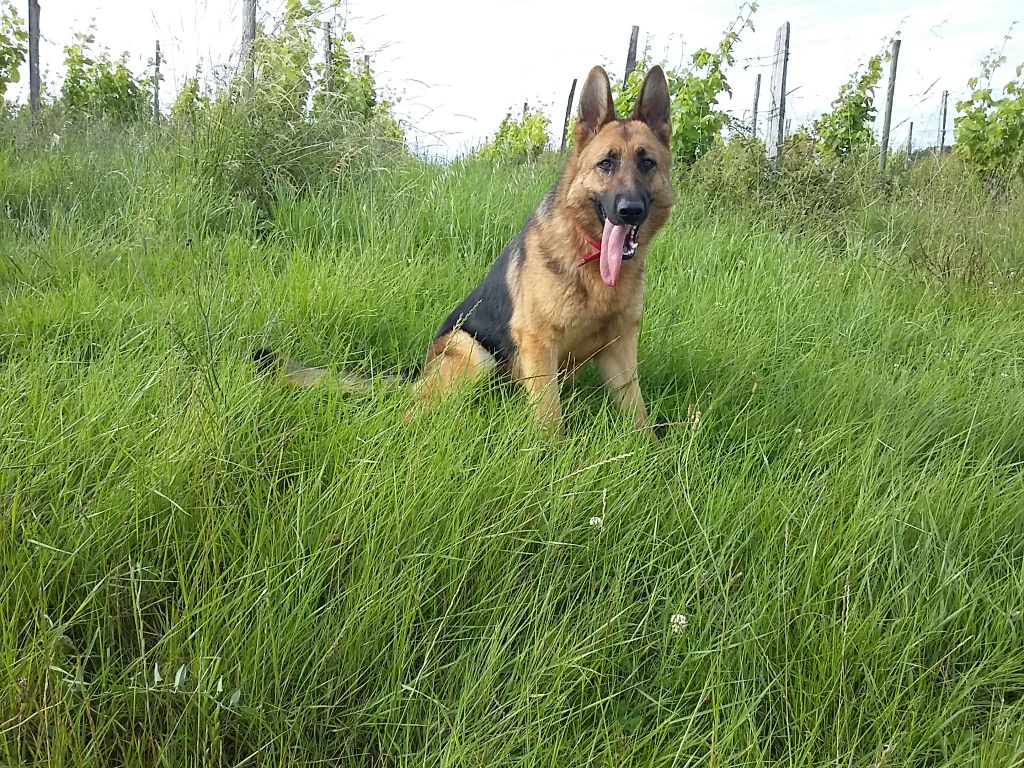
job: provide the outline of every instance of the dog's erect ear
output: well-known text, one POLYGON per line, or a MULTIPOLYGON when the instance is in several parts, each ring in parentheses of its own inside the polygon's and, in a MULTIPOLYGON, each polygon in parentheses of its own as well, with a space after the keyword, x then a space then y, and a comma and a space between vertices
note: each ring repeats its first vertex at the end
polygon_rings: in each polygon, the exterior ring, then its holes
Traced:
POLYGON ((648 71, 642 86, 641 91, 632 118, 642 121, 648 125, 660 141, 666 145, 670 145, 671 135, 670 98, 666 76, 660 66, 656 65, 648 71))
POLYGON ((583 86, 580 97, 578 118, 574 128, 574 133, 577 149, 581 149, 607 123, 615 119, 614 103, 607 74, 601 66, 595 66, 591 70, 583 86))

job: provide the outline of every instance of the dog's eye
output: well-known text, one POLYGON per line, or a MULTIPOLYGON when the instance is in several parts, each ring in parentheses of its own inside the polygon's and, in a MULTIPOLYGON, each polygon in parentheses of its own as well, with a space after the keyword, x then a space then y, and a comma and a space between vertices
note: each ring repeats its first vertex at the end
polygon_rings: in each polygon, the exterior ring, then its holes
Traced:
POLYGON ((599 168, 603 171, 608 172, 612 172, 615 167, 615 162, 613 158, 609 157, 605 157, 597 164, 599 168))
POLYGON ((656 166, 656 162, 652 159, 648 157, 641 157, 638 162, 638 166, 641 171, 646 173, 651 170, 656 166))

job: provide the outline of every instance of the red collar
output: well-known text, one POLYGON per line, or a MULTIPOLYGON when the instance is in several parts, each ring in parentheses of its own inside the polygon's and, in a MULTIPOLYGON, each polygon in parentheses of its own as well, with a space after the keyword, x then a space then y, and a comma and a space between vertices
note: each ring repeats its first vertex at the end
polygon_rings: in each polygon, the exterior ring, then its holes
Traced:
POLYGON ((590 253, 584 254, 580 261, 578 262, 577 267, 582 267, 587 264, 600 258, 601 251, 601 243, 595 241, 588 237, 578 225, 574 225, 578 234, 583 241, 590 249, 590 253))

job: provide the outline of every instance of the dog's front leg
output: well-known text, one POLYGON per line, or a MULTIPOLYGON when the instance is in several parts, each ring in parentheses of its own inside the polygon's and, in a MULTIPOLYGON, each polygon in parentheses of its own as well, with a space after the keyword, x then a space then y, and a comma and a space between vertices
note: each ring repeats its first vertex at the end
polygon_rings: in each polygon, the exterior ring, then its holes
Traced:
POLYGON ((561 436, 563 428, 559 397, 558 368, 557 352, 551 345, 539 337, 531 335, 521 339, 518 348, 518 358, 516 368, 516 378, 526 388, 536 412, 536 416, 547 436, 561 436))
POLYGON ((637 338, 636 333, 629 333, 612 342, 594 356, 605 388, 611 392, 614 401, 621 410, 632 418, 635 424, 653 434, 638 379, 637 338))

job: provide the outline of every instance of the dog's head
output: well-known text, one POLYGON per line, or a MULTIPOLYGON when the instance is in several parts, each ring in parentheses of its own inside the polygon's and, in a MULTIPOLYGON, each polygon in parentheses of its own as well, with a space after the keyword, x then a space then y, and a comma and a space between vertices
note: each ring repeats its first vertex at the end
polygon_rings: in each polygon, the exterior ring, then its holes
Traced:
POLYGON ((672 177, 670 99, 666 77, 660 66, 653 66, 645 77, 635 109, 629 117, 617 120, 609 81, 605 70, 598 66, 591 70, 581 92, 578 118, 574 130, 575 142, 574 169, 567 192, 567 201, 579 226, 589 235, 602 241, 601 274, 607 284, 616 285, 621 260, 633 258, 639 246, 649 243, 655 233, 666 221, 673 202, 672 177))

